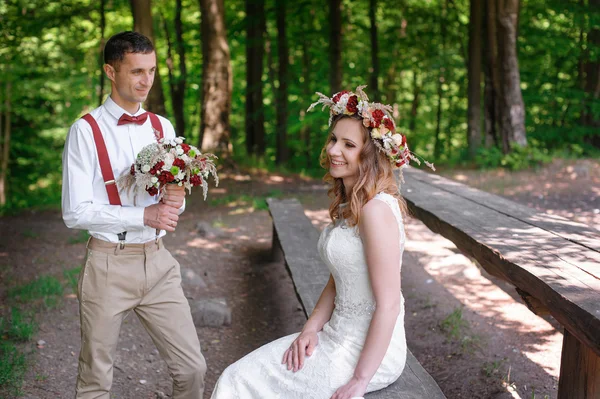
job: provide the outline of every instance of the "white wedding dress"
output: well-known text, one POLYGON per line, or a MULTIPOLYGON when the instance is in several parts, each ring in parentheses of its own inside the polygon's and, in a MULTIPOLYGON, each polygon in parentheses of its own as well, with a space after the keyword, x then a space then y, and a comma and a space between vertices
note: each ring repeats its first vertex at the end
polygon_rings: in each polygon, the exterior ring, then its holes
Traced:
MULTIPOLYGON (((352 376, 362 350, 375 306, 361 239, 356 228, 349 228, 343 221, 326 226, 320 237, 318 247, 321 257, 334 277, 336 287, 335 308, 330 320, 318 334, 319 342, 312 355, 306 358, 302 369, 294 373, 281 363, 285 351, 299 334, 292 334, 269 343, 252 352, 227 368, 219 378, 212 394, 212 399, 329 399, 337 389, 348 382, 352 376)), ((407 351, 404 326, 404 298, 401 296, 401 310, 396 322, 391 342, 380 366, 368 386, 367 392, 382 389, 395 381, 404 369, 407 351)), ((399 228, 401 256, 404 249, 405 236, 401 213, 396 199, 389 194, 379 193, 374 198, 390 205, 399 228)))

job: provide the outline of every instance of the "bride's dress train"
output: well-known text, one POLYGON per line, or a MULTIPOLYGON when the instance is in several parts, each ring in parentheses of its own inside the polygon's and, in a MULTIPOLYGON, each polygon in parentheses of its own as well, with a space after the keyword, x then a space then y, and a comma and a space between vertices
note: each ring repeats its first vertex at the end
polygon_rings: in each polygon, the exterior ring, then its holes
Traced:
MULTIPOLYGON (((320 237, 318 247, 321 256, 333 275, 336 288, 335 308, 330 320, 318 334, 319 341, 312 355, 306 358, 302 369, 294 373, 282 362, 283 355, 299 333, 280 338, 255 350, 227 368, 220 377, 213 391, 212 399, 277 399, 329 399, 337 389, 348 382, 352 376, 364 343, 375 306, 362 244, 356 228, 348 228, 342 221, 325 228, 320 237)), ((368 386, 367 392, 382 389, 395 381, 404 369, 407 351, 404 327, 404 300, 402 296, 400 313, 397 319, 392 338, 384 359, 368 386)), ((401 213, 396 199, 389 194, 381 193, 374 197, 388 204, 392 210, 399 228, 401 255, 404 248, 405 236, 401 213)))

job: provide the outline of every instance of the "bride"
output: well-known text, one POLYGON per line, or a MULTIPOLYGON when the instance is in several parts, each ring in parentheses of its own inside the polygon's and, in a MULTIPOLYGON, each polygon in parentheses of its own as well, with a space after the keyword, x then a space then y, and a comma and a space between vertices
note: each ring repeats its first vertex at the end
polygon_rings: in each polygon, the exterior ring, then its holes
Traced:
POLYGON ((319 240, 318 249, 331 274, 314 310, 300 333, 278 339, 254 351, 228 367, 219 378, 211 399, 249 398, 314 399, 347 399, 361 397, 366 393, 384 388, 398 379, 404 369, 407 352, 404 327, 404 301, 401 291, 400 270, 405 238, 402 216, 405 205, 399 196, 393 169, 406 164, 413 155, 407 148, 404 135, 397 133, 389 106, 369 102, 360 85, 355 92, 342 91, 330 98, 318 92, 320 98, 309 110, 320 104, 330 109, 330 132, 321 156, 321 164, 328 171, 324 179, 332 184, 328 194, 332 199, 329 211, 332 223, 324 229, 319 240))

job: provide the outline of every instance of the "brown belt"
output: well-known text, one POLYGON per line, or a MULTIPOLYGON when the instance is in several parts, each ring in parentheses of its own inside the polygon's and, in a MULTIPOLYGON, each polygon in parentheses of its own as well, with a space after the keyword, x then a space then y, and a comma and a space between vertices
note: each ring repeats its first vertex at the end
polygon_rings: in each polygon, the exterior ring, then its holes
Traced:
POLYGON ((120 248, 121 244, 119 243, 114 243, 98 239, 94 237, 90 237, 87 244, 87 248, 91 250, 107 253, 124 255, 145 254, 155 252, 165 247, 162 238, 141 244, 136 244, 126 243, 123 248, 120 248))

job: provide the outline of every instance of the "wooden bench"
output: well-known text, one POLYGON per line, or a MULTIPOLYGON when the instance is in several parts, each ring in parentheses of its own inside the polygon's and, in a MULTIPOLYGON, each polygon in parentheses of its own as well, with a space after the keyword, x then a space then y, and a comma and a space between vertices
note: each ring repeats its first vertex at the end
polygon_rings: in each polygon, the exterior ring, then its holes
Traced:
MULTIPOLYGON (((297 295, 306 315, 310 315, 321 293, 329 278, 329 272, 318 255, 317 246, 319 233, 306 216, 300 203, 295 199, 280 200, 270 198, 267 200, 273 223, 273 257, 277 260, 284 260, 294 283, 297 295)), ((405 369, 401 376, 395 383, 385 389, 365 395, 369 399, 444 399, 444 395, 434 380, 425 370, 409 350, 405 369)))
POLYGON ((600 232, 588 226, 534 210, 495 195, 477 190, 434 174, 429 174, 413 168, 406 168, 404 172, 405 182, 402 193, 413 215, 422 221, 433 231, 442 235, 453 242, 461 251, 477 261, 487 272, 512 284, 531 310, 537 314, 551 314, 564 328, 564 335, 558 395, 558 399, 600 399, 600 232))

